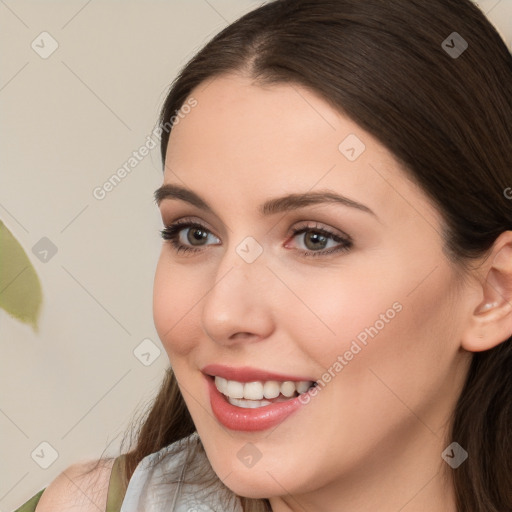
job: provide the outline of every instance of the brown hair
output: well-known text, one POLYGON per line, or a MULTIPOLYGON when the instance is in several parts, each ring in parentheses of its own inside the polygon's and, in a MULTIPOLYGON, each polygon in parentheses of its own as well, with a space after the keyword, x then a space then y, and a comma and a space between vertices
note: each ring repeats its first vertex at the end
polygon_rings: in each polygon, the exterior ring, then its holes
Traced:
MULTIPOLYGON (((195 88, 206 80, 225 73, 240 73, 252 78, 255 84, 297 83, 310 89, 370 133, 393 153, 408 175, 431 199, 443 217, 445 252, 458 269, 468 271, 473 259, 486 254, 499 234, 512 228, 512 204, 503 191, 512 185, 512 57, 498 33, 471 0, 276 0, 251 11, 220 32, 193 57, 173 82, 160 114, 160 126, 165 128, 195 88), (467 49, 457 56, 447 50, 453 46, 454 31, 468 43, 467 49)), ((456 441, 469 452, 469 458, 452 473, 459 512, 501 512, 512 509, 511 423, 512 417, 512 337, 490 350, 473 354, 467 379, 454 411, 450 440, 456 441)), ((133 449, 126 455, 126 482, 143 457, 193 433, 195 428, 171 369, 138 433, 133 449)), ((244 510, 269 510, 269 501, 242 499, 244 510)), ((170 132, 164 129, 160 146, 164 162, 170 132)))

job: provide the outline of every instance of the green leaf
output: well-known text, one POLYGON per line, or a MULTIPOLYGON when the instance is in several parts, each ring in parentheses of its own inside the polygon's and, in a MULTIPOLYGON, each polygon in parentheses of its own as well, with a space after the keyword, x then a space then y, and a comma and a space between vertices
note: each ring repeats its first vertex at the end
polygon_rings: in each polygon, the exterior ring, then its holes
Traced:
POLYGON ((35 270, 21 245, 4 224, 0 220, 0 308, 19 320, 32 326, 36 333, 38 329, 38 319, 42 302, 42 291, 40 282, 35 270))

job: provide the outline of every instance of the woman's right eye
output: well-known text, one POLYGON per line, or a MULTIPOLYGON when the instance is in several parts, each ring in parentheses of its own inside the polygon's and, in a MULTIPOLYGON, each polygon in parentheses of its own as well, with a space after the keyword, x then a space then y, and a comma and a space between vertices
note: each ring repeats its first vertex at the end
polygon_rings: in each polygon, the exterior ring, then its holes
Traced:
MULTIPOLYGON (((201 251, 201 249, 196 247, 191 246, 184 243, 181 234, 183 232, 188 232, 185 236, 186 240, 190 243, 201 242, 207 239, 209 235, 214 236, 209 230, 199 223, 193 222, 182 222, 178 221, 164 227, 161 231, 161 235, 164 240, 169 241, 177 253, 190 251, 195 253, 201 251)), ((199 247, 206 244, 198 244, 199 247)))

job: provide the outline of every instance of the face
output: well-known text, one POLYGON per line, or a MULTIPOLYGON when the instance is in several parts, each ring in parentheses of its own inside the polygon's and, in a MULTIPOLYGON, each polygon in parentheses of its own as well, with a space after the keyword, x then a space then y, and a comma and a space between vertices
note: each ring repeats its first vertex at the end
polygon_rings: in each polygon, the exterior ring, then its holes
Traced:
POLYGON ((390 466, 390 457, 404 464, 403 457, 433 452, 432 463, 437 464, 445 445, 441 435, 458 396, 468 363, 460 348, 459 335, 464 327, 465 303, 456 297, 457 275, 442 250, 440 215, 419 188, 412 184, 389 153, 372 136, 312 92, 297 85, 256 86, 243 76, 225 75, 203 84, 191 94, 197 103, 171 131, 163 184, 187 188, 203 201, 191 201, 167 187, 162 190, 159 206, 165 227, 181 222, 162 247, 154 284, 154 322, 214 471, 235 492, 249 498, 330 491, 343 479, 390 466), (269 397, 261 402, 229 402, 223 394, 239 397, 240 390, 253 399, 269 397), (315 387, 295 398, 298 381, 318 382, 315 387), (262 205, 291 194, 295 200, 276 202, 262 211, 262 205), (302 194, 316 194, 316 200, 296 200, 302 194), (222 394, 216 389, 212 375, 217 375, 222 394))

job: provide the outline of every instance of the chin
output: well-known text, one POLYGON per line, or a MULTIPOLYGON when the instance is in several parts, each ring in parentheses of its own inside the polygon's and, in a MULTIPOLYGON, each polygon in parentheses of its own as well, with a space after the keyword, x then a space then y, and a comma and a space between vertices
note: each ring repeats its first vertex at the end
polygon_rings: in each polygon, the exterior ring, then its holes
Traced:
POLYGON ((275 481, 271 479, 269 475, 267 475, 266 483, 260 482, 256 482, 252 479, 241 479, 234 475, 231 475, 224 483, 232 492, 239 496, 254 499, 263 499, 278 495, 283 494, 283 488, 277 485, 275 481), (271 481, 267 480, 270 478, 271 481))
POLYGON ((299 492, 297 486, 297 482, 292 482, 278 471, 269 471, 267 467, 262 464, 257 470, 256 467, 244 469, 239 468, 238 464, 233 465, 237 467, 227 467, 222 464, 218 472, 216 466, 212 467, 219 478, 223 478, 223 482, 231 491, 239 496, 256 499, 268 498, 272 496, 278 496, 288 492, 292 493, 299 492))

